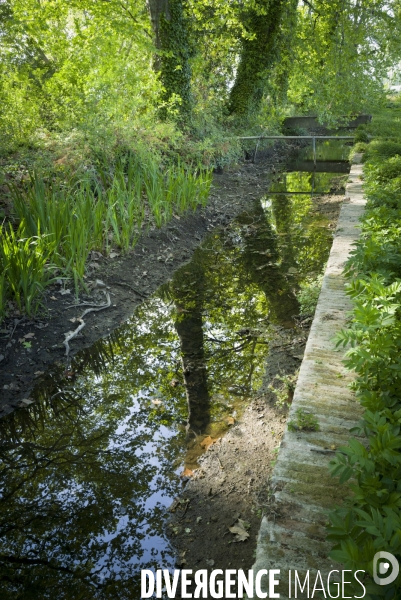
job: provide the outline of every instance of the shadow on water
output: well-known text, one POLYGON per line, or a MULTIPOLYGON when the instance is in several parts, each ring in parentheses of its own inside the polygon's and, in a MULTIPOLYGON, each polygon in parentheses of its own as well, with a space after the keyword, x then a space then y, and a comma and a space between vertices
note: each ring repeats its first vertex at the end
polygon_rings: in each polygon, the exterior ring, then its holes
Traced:
POLYGON ((223 230, 212 233, 195 253, 191 262, 177 271, 172 280, 138 308, 132 317, 114 333, 76 356, 67 377, 57 366, 36 390, 36 403, 4 418, 1 423, 0 575, 3 599, 140 598, 138 570, 145 568, 172 568, 175 562, 164 531, 166 510, 182 487, 181 470, 192 471, 210 439, 223 435, 261 384, 265 358, 278 329, 291 327, 299 310, 297 291, 306 278, 320 273, 329 254, 332 238, 325 219, 312 211, 311 191, 314 186, 329 192, 331 176, 312 183, 312 173, 286 173, 272 187, 283 195, 268 194, 223 230), (292 191, 308 191, 307 195, 290 195, 292 191))

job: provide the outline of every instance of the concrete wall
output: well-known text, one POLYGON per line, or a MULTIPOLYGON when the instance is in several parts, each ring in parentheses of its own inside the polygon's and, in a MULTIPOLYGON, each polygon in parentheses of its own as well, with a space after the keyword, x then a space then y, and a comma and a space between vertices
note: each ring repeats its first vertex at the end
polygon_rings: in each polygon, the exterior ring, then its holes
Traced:
MULTIPOLYGON (((315 416, 319 424, 319 430, 306 432, 286 430, 269 485, 271 501, 260 528, 254 572, 263 569, 280 569, 280 598, 289 598, 288 583, 288 570, 296 570, 300 573, 311 569, 312 581, 318 569, 324 577, 337 566, 328 556, 331 546, 325 540, 328 509, 341 502, 348 491, 347 486, 339 486, 338 481, 330 476, 328 464, 336 449, 347 442, 350 436, 349 429, 355 426, 362 412, 361 407, 348 387, 353 377, 342 364, 344 352, 334 349, 333 336, 344 326, 351 304, 344 291, 343 268, 354 242, 359 236, 358 222, 363 213, 365 201, 363 197, 361 180, 362 166, 356 163, 351 170, 346 190, 346 196, 342 207, 315 315, 306 348, 288 420, 296 421, 296 411, 301 408, 315 416)), ((298 598, 308 598, 298 592, 298 598)), ((267 592, 267 580, 263 586, 267 592)))

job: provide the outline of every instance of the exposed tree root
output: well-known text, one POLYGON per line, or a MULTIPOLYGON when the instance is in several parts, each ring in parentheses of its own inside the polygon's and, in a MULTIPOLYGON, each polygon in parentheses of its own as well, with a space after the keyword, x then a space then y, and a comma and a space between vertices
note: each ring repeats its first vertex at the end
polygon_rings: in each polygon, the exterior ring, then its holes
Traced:
POLYGON ((86 309, 78 320, 80 324, 74 331, 70 331, 65 334, 65 339, 63 343, 66 348, 66 353, 65 353, 68 358, 70 350, 69 342, 77 336, 80 331, 84 328, 86 324, 83 319, 86 315, 92 312, 97 312, 105 309, 111 307, 111 300, 110 295, 107 291, 103 290, 107 301, 104 305, 95 305, 90 308, 86 309))

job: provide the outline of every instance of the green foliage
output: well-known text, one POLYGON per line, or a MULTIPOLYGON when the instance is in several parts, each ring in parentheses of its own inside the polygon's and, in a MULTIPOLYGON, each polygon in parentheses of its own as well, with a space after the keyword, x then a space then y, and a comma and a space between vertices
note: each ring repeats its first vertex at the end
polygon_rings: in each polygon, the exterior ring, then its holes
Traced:
POLYGON ((300 308, 301 314, 305 315, 314 314, 318 301, 323 280, 323 273, 317 277, 313 278, 309 278, 300 284, 300 291, 298 295, 298 299, 300 304, 300 308))
POLYGON ((385 161, 379 165, 376 166, 375 171, 375 175, 376 179, 380 182, 385 182, 390 179, 393 179, 401 175, 401 156, 395 155, 385 161))
POLYGON ((383 100, 383 77, 394 59, 389 50, 388 38, 397 30, 397 19, 388 18, 388 6, 385 2, 370 0, 366 2, 345 4, 340 0, 329 2, 304 2, 299 6, 298 25, 293 42, 296 68, 291 70, 289 93, 289 100, 307 114, 317 114, 321 122, 337 124, 341 121, 341 116, 347 116, 382 105, 383 100))
MULTIPOLYGON (((159 227, 169 220, 174 212, 181 213, 207 203, 212 177, 211 172, 200 167, 192 168, 182 164, 170 163, 167 168, 161 169, 154 156, 148 153, 141 156, 129 155, 120 159, 114 166, 99 164, 96 172, 66 186, 56 182, 50 185, 35 173, 26 187, 10 186, 16 216, 21 224, 21 235, 29 236, 29 241, 24 244, 24 251, 39 247, 39 239, 45 262, 49 259, 58 267, 64 277, 73 278, 76 292, 84 285, 85 266, 90 250, 95 249, 107 252, 114 246, 126 251, 134 246, 145 223, 146 205, 149 210, 147 226, 151 224, 150 218, 159 227)), ((6 278, 6 284, 20 307, 19 288, 6 278)), ((37 275, 33 268, 32 275, 37 281, 37 275)), ((36 311, 29 306, 30 315, 36 311)), ((10 240, 10 244, 16 244, 15 240, 10 240)))
POLYGON ((242 15, 242 23, 246 33, 242 39, 242 47, 235 81, 230 94, 229 107, 229 112, 242 116, 248 116, 259 109, 270 73, 269 71, 280 56, 276 49, 283 12, 291 5, 293 13, 296 9, 296 3, 285 0, 256 0, 254 6, 244 8, 242 15))
MULTIPOLYGON (((348 348, 345 364, 358 375, 353 387, 364 410, 362 418, 354 433, 364 435, 365 439, 352 438, 347 446, 341 448, 331 463, 332 474, 339 477, 342 484, 350 480, 350 487, 353 493, 344 506, 333 511, 330 516, 329 539, 335 543, 331 556, 351 569, 363 569, 371 575, 374 554, 381 550, 389 551, 401 560, 401 488, 400 484, 401 464, 401 360, 401 269, 401 245, 400 241, 401 199, 399 188, 400 159, 398 152, 401 141, 401 135, 395 141, 375 140, 367 148, 368 159, 364 170, 368 202, 362 228, 362 235, 353 252, 347 267, 348 281, 347 292, 354 304, 352 322, 349 328, 340 332, 337 337, 337 344, 348 348)), ((400 596, 401 582, 399 576, 395 582, 385 588, 387 598, 394 600, 400 596)), ((367 585, 368 593, 367 598, 374 599, 383 597, 383 589, 368 580, 367 585)), ((385 134, 390 130, 389 124, 397 114, 387 110, 380 118, 385 134)), ((398 132, 395 123, 391 132, 398 132)), ((372 129, 378 127, 373 119, 372 129)))
POLYGON ((275 376, 274 380, 278 382, 278 386, 274 387, 272 384, 268 386, 268 389, 275 395, 276 399, 276 405, 280 408, 284 408, 289 407, 292 401, 295 388, 299 371, 293 374, 277 375, 275 376))
POLYGON ((386 141, 378 139, 379 140, 373 140, 366 149, 366 153, 364 157, 365 162, 370 160, 377 161, 378 159, 385 160, 397 155, 401 155, 401 144, 398 142, 386 140, 386 141))
POLYGON ((24 228, 23 223, 16 234, 11 227, 2 227, 0 233, 0 262, 2 270, 2 275, 0 283, 0 310, 4 314, 4 303, 7 287, 20 310, 25 312, 29 316, 34 316, 40 306, 42 293, 45 288, 52 281, 49 260, 53 251, 53 246, 45 236, 39 234, 39 236, 23 238, 24 228))
POLYGON ((169 18, 163 13, 160 22, 160 48, 161 52, 160 63, 161 79, 163 86, 161 114, 165 119, 168 115, 173 116, 178 115, 181 122, 187 123, 190 117, 192 101, 191 94, 191 71, 189 59, 191 54, 188 37, 186 21, 184 17, 182 0, 169 0, 168 5, 169 18))
POLYGON ((369 143, 369 137, 365 130, 357 130, 355 134, 354 141, 355 143, 362 142, 366 144, 369 143))
POLYGON ((293 432, 300 431, 319 431, 319 424, 317 418, 312 414, 308 412, 301 408, 297 408, 295 412, 295 419, 291 419, 288 423, 288 430, 293 432))
POLYGON ((362 142, 356 142, 352 147, 350 151, 349 158, 350 162, 352 163, 355 156, 355 154, 365 153, 368 146, 366 143, 362 142))

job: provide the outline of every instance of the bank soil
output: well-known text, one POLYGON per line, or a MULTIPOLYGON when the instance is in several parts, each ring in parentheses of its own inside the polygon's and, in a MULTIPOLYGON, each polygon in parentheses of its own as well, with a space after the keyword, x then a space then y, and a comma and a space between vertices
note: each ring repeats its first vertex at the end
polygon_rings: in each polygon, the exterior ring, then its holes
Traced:
MULTIPOLYGON (((177 554, 177 567, 194 570, 206 569, 210 572, 214 569, 250 569, 254 562, 257 537, 261 520, 264 514, 270 514, 268 483, 275 461, 287 418, 287 411, 277 405, 277 394, 272 389, 283 389, 283 381, 276 376, 285 377, 294 383, 303 355, 312 319, 312 315, 299 317, 295 327, 290 329, 277 327, 275 341, 270 347, 266 362, 264 381, 261 388, 245 409, 238 421, 233 423, 225 437, 214 440, 207 436, 195 441, 208 447, 206 453, 198 460, 199 468, 188 478, 184 478, 182 495, 176 499, 170 509, 171 517, 168 524, 169 535, 177 554)), ((314 211, 329 219, 328 228, 335 229, 343 197, 329 195, 314 199, 314 211)), ((290 391, 287 400, 292 400, 290 391)))

